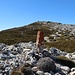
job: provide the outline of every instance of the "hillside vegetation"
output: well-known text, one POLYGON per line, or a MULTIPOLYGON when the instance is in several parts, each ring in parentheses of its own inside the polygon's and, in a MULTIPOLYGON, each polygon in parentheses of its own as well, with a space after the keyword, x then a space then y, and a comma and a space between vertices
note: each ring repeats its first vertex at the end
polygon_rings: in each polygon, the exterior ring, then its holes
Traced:
POLYGON ((31 41, 35 42, 36 40, 37 31, 40 30, 44 32, 44 36, 50 37, 48 38, 52 41, 49 42, 45 41, 45 47, 51 48, 49 47, 55 47, 61 50, 69 52, 74 52, 75 48, 75 36, 74 32, 75 26, 73 25, 74 26, 70 25, 63 25, 60 23, 53 22, 47 21, 48 22, 42 21, 37 21, 39 22, 35 22, 25 26, 11 29, 5 30, 0 32, 0 43, 2 43, 9 44, 9 45, 21 42, 27 42, 31 41), (50 36, 52 35, 56 35, 57 35, 57 33, 62 35, 58 37, 60 38, 58 38, 54 39, 54 36, 50 36))

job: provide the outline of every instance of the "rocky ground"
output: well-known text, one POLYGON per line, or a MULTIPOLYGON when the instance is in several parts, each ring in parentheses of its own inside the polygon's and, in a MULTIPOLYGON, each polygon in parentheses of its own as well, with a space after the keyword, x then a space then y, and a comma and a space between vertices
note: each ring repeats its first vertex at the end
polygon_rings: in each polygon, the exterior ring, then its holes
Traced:
POLYGON ((75 75, 75 63, 74 65, 75 59, 75 52, 71 53, 64 52, 56 48, 53 48, 53 47, 49 49, 45 48, 42 53, 37 53, 35 43, 31 42, 27 42, 29 43, 20 43, 12 45, 8 45, 1 43, 0 46, 0 75, 5 75, 3 74, 10 75, 22 75, 22 74, 27 75, 75 75), (68 65, 64 65, 66 64, 66 60, 63 64, 59 62, 59 59, 57 63, 57 57, 60 56, 58 57, 63 56, 67 58, 73 62, 74 63, 72 63, 68 65), (15 72, 14 70, 18 70, 16 71, 19 73, 21 74, 16 74, 18 73, 15 74, 15 72), (18 72, 18 71, 21 67, 21 70, 18 72))

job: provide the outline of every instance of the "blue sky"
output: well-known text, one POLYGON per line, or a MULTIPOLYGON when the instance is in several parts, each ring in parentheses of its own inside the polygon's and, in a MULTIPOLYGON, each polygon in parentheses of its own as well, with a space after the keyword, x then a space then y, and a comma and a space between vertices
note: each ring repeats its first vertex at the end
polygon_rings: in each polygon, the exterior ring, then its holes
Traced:
POLYGON ((0 30, 3 30, 11 28, 23 26, 31 23, 37 21, 47 21, 60 22, 64 24, 75 24, 75 0, 0 0, 0 30))

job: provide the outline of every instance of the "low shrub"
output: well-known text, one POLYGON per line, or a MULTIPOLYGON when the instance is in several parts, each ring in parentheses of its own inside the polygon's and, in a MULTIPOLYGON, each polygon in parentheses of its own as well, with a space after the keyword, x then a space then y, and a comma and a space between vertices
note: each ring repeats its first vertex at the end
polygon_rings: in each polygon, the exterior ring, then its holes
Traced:
POLYGON ((71 67, 69 68, 75 67, 75 63, 69 59, 63 56, 59 56, 56 58, 56 62, 57 62, 65 66, 71 67))
POLYGON ((13 71, 10 75, 24 75, 22 73, 17 71, 13 71))

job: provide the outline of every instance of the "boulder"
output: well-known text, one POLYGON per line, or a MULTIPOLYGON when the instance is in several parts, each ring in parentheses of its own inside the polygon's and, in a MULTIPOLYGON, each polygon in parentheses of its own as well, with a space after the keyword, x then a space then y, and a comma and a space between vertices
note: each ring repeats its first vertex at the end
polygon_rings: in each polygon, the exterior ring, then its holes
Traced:
POLYGON ((34 56, 36 59, 37 60, 39 60, 41 58, 38 53, 35 53, 34 56))
POLYGON ((57 73, 54 75, 61 75, 63 74, 57 73))
POLYGON ((71 72, 75 71, 75 67, 73 67, 72 69, 71 67, 71 72))
POLYGON ((52 75, 50 73, 46 72, 45 71, 44 75, 52 75))
POLYGON ((44 75, 44 72, 42 71, 37 71, 36 74, 39 75, 44 75))
POLYGON ((43 56, 44 57, 51 57, 51 54, 47 51, 45 50, 42 52, 43 56))
POLYGON ((56 67, 53 60, 52 59, 48 57, 43 57, 45 58, 40 58, 37 63, 36 66, 37 64, 37 66, 41 71, 48 72, 56 70, 56 67))
POLYGON ((1 52, 3 48, 7 46, 3 43, 0 43, 0 50, 1 52))
POLYGON ((75 71, 71 72, 70 73, 69 75, 75 75, 75 71))
POLYGON ((61 53, 62 55, 62 51, 59 50, 59 49, 52 47, 51 47, 49 52, 53 55, 56 56, 60 55, 61 53))
POLYGON ((70 73, 70 68, 67 66, 62 66, 60 67, 62 71, 66 74, 68 74, 69 71, 70 73))
POLYGON ((32 67, 33 72, 37 72, 39 69, 35 66, 36 67, 32 67))

